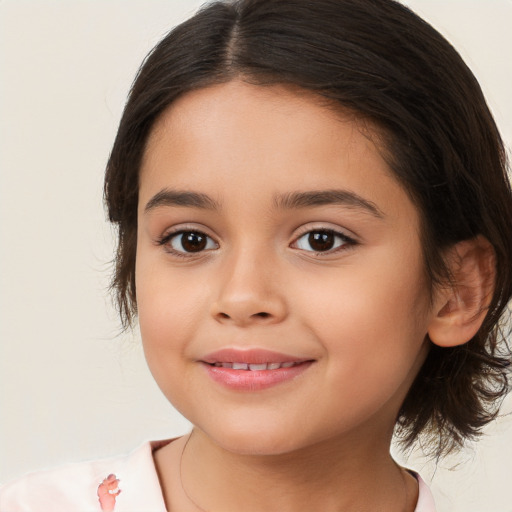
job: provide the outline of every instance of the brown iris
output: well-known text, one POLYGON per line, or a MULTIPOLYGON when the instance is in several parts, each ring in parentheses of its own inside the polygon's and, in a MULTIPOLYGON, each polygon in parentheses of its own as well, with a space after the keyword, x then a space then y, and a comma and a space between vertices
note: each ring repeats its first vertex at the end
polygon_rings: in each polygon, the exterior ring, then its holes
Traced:
POLYGON ((187 252, 197 252, 201 251, 205 249, 207 244, 207 236, 197 232, 186 232, 181 235, 181 242, 183 249, 187 252))
POLYGON ((308 242, 311 248, 316 251, 320 252, 327 251, 333 248, 335 244, 335 233, 328 231, 314 231, 309 234, 308 238, 308 242))

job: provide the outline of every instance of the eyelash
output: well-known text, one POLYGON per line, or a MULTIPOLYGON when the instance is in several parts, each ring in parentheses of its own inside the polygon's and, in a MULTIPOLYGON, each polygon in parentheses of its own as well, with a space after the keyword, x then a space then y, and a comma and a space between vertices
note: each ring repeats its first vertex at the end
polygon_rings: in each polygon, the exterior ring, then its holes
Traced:
MULTIPOLYGON (((343 233, 333 229, 321 228, 316 229, 309 229, 296 238, 290 246, 296 245, 302 239, 313 234, 325 234, 334 236, 342 242, 333 248, 322 251, 309 250, 298 247, 293 247, 308 252, 320 257, 334 254, 347 249, 358 244, 357 241, 343 233)), ((185 228, 165 234, 156 241, 157 245, 165 247, 166 251, 174 256, 188 258, 196 254, 200 254, 212 250, 212 248, 206 248, 195 251, 179 251, 170 246, 170 242, 177 237, 186 234, 193 234, 197 236, 206 238, 206 245, 210 240, 214 242, 218 249, 218 244, 214 241, 212 237, 201 231, 196 229, 187 229, 185 228)))
MULTIPOLYGON (((182 236, 185 234, 193 234, 198 235, 207 239, 206 243, 208 244, 208 241, 213 241, 212 237, 201 231, 197 229, 191 229, 183 228, 176 231, 171 232, 167 233, 157 240, 157 245, 162 246, 166 249, 165 250, 174 256, 188 258, 196 254, 200 254, 212 249, 203 249, 199 251, 180 251, 173 248, 170 244, 174 238, 176 238, 181 235, 182 236)), ((218 243, 214 242, 217 246, 218 248, 218 243)))
POLYGON ((345 250, 358 244, 356 240, 348 236, 344 233, 333 229, 325 228, 318 228, 316 229, 309 229, 296 238, 293 244, 297 244, 302 239, 307 236, 309 237, 313 234, 331 235, 341 241, 338 246, 324 251, 320 251, 301 249, 305 251, 321 257, 331 255, 345 250))

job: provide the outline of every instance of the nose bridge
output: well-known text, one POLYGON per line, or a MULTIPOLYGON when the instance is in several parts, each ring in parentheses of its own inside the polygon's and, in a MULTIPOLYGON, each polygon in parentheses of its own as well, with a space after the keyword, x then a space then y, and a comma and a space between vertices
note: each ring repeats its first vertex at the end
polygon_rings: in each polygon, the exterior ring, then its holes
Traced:
POLYGON ((276 260, 276 255, 271 251, 256 247, 249 242, 231 250, 224 260, 218 276, 219 281, 218 294, 213 306, 213 315, 218 320, 243 325, 254 323, 268 323, 281 321, 286 315, 286 303, 283 289, 279 284, 279 270, 276 260))

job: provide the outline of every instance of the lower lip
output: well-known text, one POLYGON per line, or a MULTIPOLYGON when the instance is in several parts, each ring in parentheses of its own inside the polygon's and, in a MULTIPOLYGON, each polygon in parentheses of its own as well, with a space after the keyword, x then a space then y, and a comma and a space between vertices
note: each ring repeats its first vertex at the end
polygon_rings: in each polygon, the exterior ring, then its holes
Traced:
POLYGON ((267 389, 282 383, 292 380, 302 373, 312 365, 313 361, 307 361, 288 368, 281 368, 274 370, 258 370, 254 371, 248 370, 234 370, 230 368, 217 367, 203 362, 203 365, 211 378, 216 382, 230 389, 240 391, 257 391, 267 389))

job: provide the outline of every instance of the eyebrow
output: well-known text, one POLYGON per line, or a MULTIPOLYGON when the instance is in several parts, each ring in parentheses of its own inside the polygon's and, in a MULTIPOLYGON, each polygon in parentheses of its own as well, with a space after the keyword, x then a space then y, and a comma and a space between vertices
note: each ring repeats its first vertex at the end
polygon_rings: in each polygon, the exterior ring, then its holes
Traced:
POLYGON ((144 212, 147 213, 159 207, 172 206, 197 208, 211 210, 221 209, 220 208, 219 204, 212 198, 205 194, 187 191, 174 190, 166 189, 162 189, 149 200, 145 207, 144 212))
MULTIPOLYGON (((321 190, 301 192, 293 192, 275 196, 274 199, 274 207, 278 209, 298 209, 329 205, 340 205, 363 210, 378 218, 383 218, 384 214, 374 203, 363 198, 355 193, 345 190, 333 189, 331 190, 321 190)), ((220 206, 215 200, 206 194, 188 191, 172 190, 165 188, 160 191, 151 198, 146 205, 144 211, 147 213, 159 207, 184 207, 197 208, 209 210, 219 210, 220 206)))
POLYGON ((302 192, 294 192, 274 197, 274 204, 277 209, 297 209, 320 206, 331 205, 340 205, 363 210, 378 218, 384 218, 383 212, 378 208, 376 204, 363 198, 355 193, 347 190, 331 189, 333 190, 322 190, 302 192))

